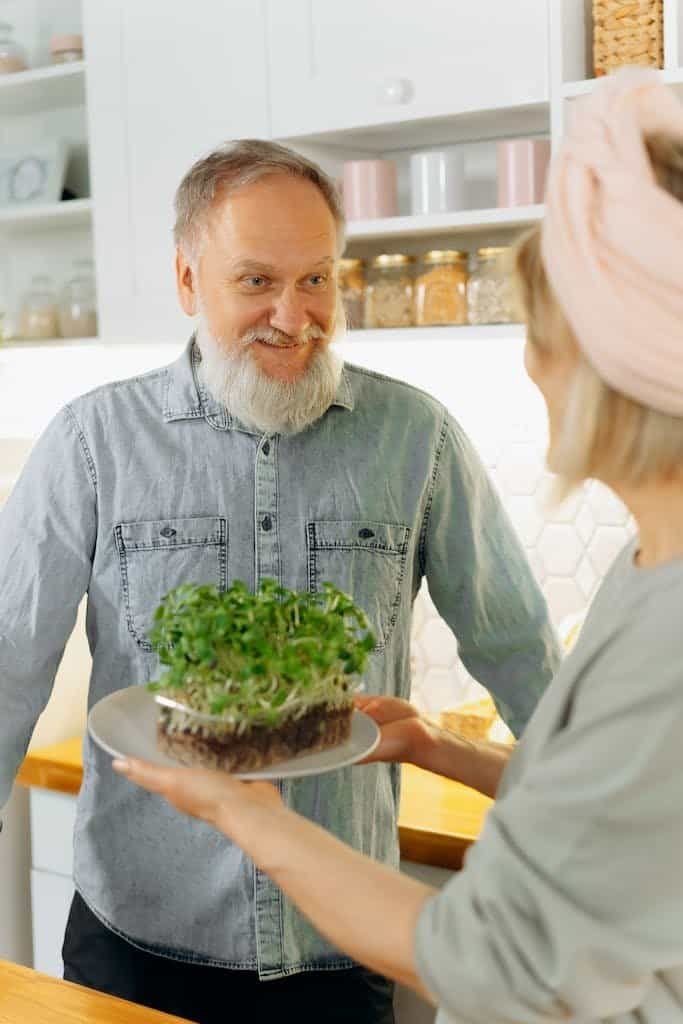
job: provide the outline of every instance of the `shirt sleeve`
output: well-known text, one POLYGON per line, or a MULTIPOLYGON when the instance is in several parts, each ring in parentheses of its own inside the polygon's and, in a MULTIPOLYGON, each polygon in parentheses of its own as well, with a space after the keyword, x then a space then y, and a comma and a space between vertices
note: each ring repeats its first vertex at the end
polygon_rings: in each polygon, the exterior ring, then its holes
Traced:
POLYGON ((450 416, 446 418, 436 460, 433 491, 428 503, 422 537, 422 566, 434 604, 457 638, 460 657, 470 673, 490 691, 504 720, 516 736, 520 734, 559 664, 560 656, 556 634, 549 620, 547 606, 508 517, 481 462, 464 432, 450 416))
POLYGON ((0 514, 0 808, 6 803, 18 768, 24 756, 37 719, 47 703, 64 648, 73 629, 80 602, 89 585, 96 534, 96 473, 83 434, 70 406, 58 414, 35 445, 23 471, 0 514))
POLYGON ((538 1024, 550 1021, 614 1020, 647 1004, 670 1009, 641 1019, 683 1020, 683 891, 680 880, 683 849, 683 817, 681 813, 680 736, 683 725, 683 655, 678 614, 618 640, 623 656, 618 662, 597 658, 571 695, 569 720, 545 742, 520 780, 490 811, 480 841, 470 849, 464 868, 424 908, 417 925, 416 957, 423 982, 448 1012, 476 1024, 538 1024), (675 968, 677 981, 665 972, 675 968))

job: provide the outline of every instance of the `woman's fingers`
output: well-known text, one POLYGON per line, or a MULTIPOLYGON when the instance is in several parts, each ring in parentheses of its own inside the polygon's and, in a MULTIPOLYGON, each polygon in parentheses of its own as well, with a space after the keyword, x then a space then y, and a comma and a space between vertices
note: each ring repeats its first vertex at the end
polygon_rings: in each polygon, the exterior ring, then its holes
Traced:
POLYGON ((167 768, 137 759, 130 759, 126 761, 115 760, 113 764, 114 769, 125 776, 131 781, 151 792, 161 794, 174 806, 185 813, 207 820, 214 820, 218 803, 230 797, 230 785, 235 783, 226 776, 215 777, 218 773, 192 768, 167 768))
POLYGON ((376 723, 381 726, 393 722, 418 716, 418 711, 407 701, 397 698, 378 696, 357 695, 353 698, 356 708, 373 718, 376 723))
POLYGON ((124 775, 132 781, 153 792, 164 793, 170 787, 175 769, 166 768, 138 759, 126 759, 116 758, 111 765, 119 774, 124 775))
POLYGON ((112 764, 115 770, 143 788, 163 796, 175 807, 183 812, 215 824, 222 811, 242 803, 252 805, 259 803, 275 805, 281 801, 276 788, 267 783, 245 783, 223 771, 188 767, 166 768, 139 759, 117 760, 112 764))

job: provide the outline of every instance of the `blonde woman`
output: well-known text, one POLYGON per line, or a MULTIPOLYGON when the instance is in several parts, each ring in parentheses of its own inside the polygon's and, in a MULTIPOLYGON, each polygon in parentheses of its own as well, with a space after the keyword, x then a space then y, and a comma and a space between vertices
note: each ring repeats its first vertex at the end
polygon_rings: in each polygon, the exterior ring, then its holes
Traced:
POLYGON ((565 661, 513 753, 493 745, 468 743, 437 731, 401 700, 366 698, 361 704, 383 727, 378 759, 409 761, 497 796, 480 840, 471 850, 463 870, 438 892, 368 860, 284 807, 273 787, 242 784, 224 775, 187 769, 165 771, 139 762, 119 763, 117 769, 189 814, 205 819, 238 843, 336 945, 367 966, 418 990, 455 1019, 480 1024, 552 1021, 676 1024, 683 1016, 683 111, 654 73, 630 70, 601 86, 577 113, 549 181, 546 222, 519 245, 518 270, 528 320, 527 369, 546 399, 550 424, 549 462, 566 492, 590 476, 601 479, 626 503, 637 523, 638 535, 617 558, 592 606, 578 643, 565 661))

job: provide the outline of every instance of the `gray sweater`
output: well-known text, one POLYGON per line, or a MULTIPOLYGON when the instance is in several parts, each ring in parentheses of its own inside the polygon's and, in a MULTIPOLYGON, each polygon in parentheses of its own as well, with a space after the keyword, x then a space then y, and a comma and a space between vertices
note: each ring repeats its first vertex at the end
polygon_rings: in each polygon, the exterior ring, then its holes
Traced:
POLYGON ((683 559, 651 569, 639 569, 633 564, 634 540, 616 560, 593 604, 579 640, 542 699, 508 765, 479 842, 470 851, 464 868, 425 907, 417 924, 416 953, 420 977, 442 1005, 440 1020, 452 1019, 470 1024, 533 1024, 543 1021, 673 1024, 683 1021, 683 559))

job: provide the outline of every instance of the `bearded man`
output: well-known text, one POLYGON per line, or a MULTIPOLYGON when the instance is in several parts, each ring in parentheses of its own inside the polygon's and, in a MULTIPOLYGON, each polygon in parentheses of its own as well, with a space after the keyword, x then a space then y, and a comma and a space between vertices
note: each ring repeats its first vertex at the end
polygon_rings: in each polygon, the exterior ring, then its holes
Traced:
MULTIPOLYGON (((407 697, 410 689, 409 646, 412 604, 424 577, 441 614, 457 636, 466 667, 491 691, 513 732, 521 731, 556 668, 558 651, 545 604, 499 501, 461 428, 437 401, 408 385, 341 362, 330 345, 343 329, 335 271, 344 243, 343 217, 334 184, 315 164, 272 142, 244 141, 221 147, 189 169, 176 195, 177 286, 182 309, 198 323, 182 357, 169 367, 95 390, 64 407, 38 442, 0 518, 0 807, 5 801, 38 716, 46 703, 82 595, 88 593, 87 629, 93 660, 89 704, 116 690, 156 678, 160 665, 148 638, 154 612, 164 593, 184 582, 213 583, 222 590, 239 578, 254 590, 266 576, 293 590, 317 589, 328 579, 350 594, 365 611, 378 641, 364 678, 366 692, 407 697)), ((63 951, 67 979, 205 1024, 241 1019, 247 1006, 254 1021, 393 1022, 391 983, 353 963, 328 944, 239 850, 200 821, 191 821, 113 773, 109 757, 87 739, 75 834, 75 888, 63 951)), ((397 865, 398 778, 392 767, 374 764, 281 784, 289 804, 365 853, 397 865)))

